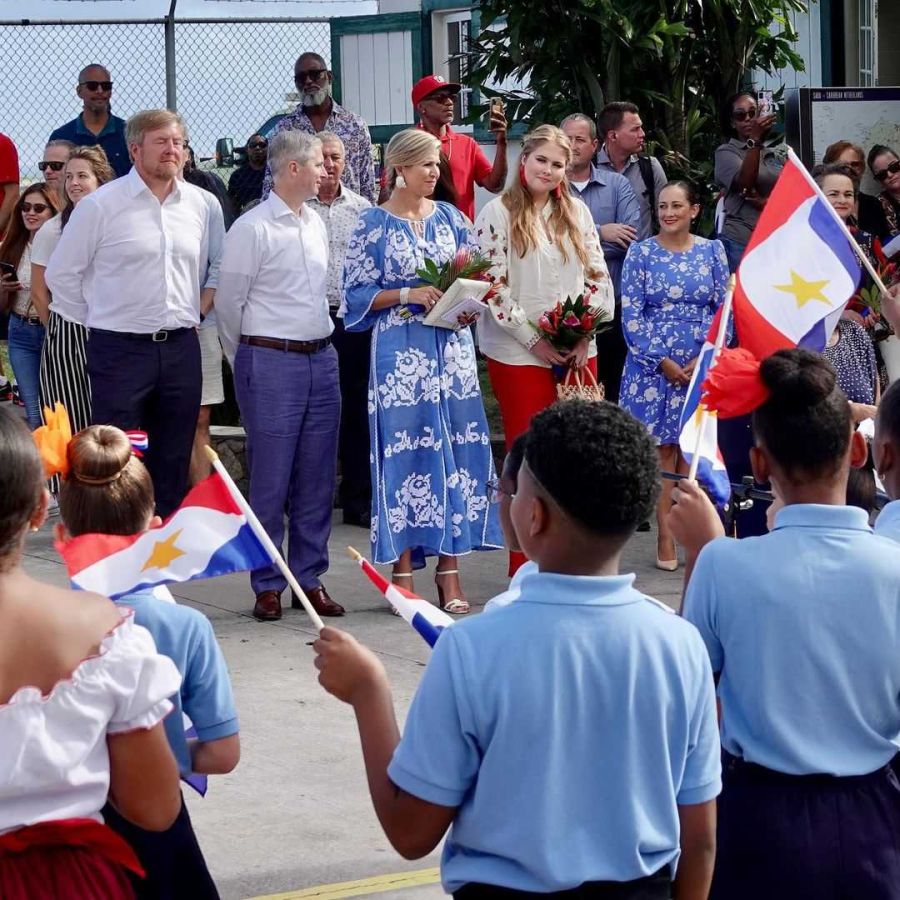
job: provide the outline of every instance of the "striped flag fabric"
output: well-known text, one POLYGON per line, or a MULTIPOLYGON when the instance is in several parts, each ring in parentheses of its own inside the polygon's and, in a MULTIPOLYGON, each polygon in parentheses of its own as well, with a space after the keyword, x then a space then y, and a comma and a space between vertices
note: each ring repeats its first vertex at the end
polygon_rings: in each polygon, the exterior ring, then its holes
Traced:
POLYGON ((84 534, 64 542, 56 542, 56 548, 66 565, 73 586, 115 599, 126 594, 171 582, 182 582, 260 568, 271 564, 271 558, 255 534, 220 476, 215 473, 191 489, 179 508, 159 527, 131 536, 84 534))
POLYGON ((417 595, 390 582, 367 560, 353 548, 348 548, 349 553, 357 562, 364 573, 386 598, 392 607, 431 647, 435 645, 443 630, 453 624, 454 620, 446 613, 417 595))

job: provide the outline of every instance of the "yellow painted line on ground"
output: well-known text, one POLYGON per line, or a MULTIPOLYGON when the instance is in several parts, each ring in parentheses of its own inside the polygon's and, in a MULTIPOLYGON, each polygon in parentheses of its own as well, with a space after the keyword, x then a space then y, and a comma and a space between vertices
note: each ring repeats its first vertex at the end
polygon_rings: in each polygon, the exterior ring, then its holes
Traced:
POLYGON ((321 885, 304 889, 269 895, 255 897, 248 900, 301 900, 301 898, 320 898, 324 900, 362 896, 439 883, 440 879, 439 867, 420 870, 389 874, 352 881, 321 885))

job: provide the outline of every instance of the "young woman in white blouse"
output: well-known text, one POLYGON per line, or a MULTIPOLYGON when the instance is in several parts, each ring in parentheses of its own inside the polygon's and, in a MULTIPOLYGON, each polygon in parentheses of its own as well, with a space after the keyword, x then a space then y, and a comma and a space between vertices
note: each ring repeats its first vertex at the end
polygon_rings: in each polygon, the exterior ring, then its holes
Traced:
POLYGON ((172 824, 181 807, 177 766, 161 723, 173 707, 168 698, 178 690, 181 678, 171 660, 158 654, 149 632, 133 623, 133 614, 92 593, 67 590, 33 581, 20 566, 26 534, 39 528, 46 515, 48 496, 43 487, 44 469, 30 434, 19 418, 4 410, 0 411, 0 896, 5 900, 122 900, 135 896, 128 873, 140 867, 132 849, 103 823, 100 811, 108 799, 128 819, 146 829, 163 830, 172 824))
MULTIPOLYGON (((484 206, 475 223, 481 251, 493 264, 488 274, 496 290, 478 325, 480 350, 487 356, 490 381, 500 407, 507 449, 529 426, 532 416, 557 400, 556 379, 551 369, 555 365, 589 367, 596 375, 596 344, 588 338, 567 355, 557 352, 534 328, 540 316, 559 301, 584 295, 592 307, 605 309, 611 318, 614 310, 614 295, 596 229, 586 204, 570 195, 565 173, 571 159, 571 146, 564 132, 552 125, 541 125, 524 138, 518 170, 502 195, 484 206)), ((511 554, 510 575, 522 562, 518 554, 511 554)))

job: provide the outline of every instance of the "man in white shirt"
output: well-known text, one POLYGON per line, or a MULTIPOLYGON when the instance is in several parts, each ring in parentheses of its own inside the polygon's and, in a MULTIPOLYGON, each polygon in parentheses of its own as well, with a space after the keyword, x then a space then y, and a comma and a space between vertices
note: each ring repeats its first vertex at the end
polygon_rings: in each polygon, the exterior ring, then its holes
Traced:
MULTIPOLYGON (((226 237, 216 301, 220 340, 234 371, 236 393, 246 434, 250 472, 250 504, 276 546, 281 547, 285 536, 284 513, 288 515, 288 564, 317 612, 324 616, 341 616, 345 610, 330 598, 319 578, 327 570, 341 402, 337 354, 331 342, 332 327, 326 296, 328 268, 328 236, 323 220, 303 204, 316 195, 323 175, 322 145, 318 137, 287 129, 270 140, 269 163, 273 176, 273 189, 265 200, 237 220, 226 237)), ((274 565, 251 572, 251 585, 257 599, 252 615, 264 621, 281 619, 281 595, 287 582, 274 565)))
POLYGON ((343 523, 369 528, 371 516, 371 473, 369 455, 368 389, 370 358, 371 330, 350 333, 344 329, 343 271, 346 252, 361 211, 372 206, 369 201, 343 184, 341 179, 345 164, 345 150, 341 138, 331 132, 321 132, 318 136, 322 143, 325 174, 321 180, 317 196, 306 202, 322 219, 329 235, 329 266, 326 295, 334 328, 332 339, 338 355, 342 405, 338 452, 341 470, 338 499, 343 511, 343 523))
POLYGON ((126 137, 134 165, 128 174, 101 187, 77 205, 45 272, 49 289, 72 299, 79 319, 89 329, 87 367, 92 389, 92 422, 146 431, 150 442, 145 461, 153 479, 158 513, 165 518, 179 506, 186 490, 191 449, 200 404, 201 376, 199 340, 201 270, 208 258, 209 209, 198 188, 178 181, 184 142, 184 123, 178 114, 167 110, 144 110, 127 122, 126 137))

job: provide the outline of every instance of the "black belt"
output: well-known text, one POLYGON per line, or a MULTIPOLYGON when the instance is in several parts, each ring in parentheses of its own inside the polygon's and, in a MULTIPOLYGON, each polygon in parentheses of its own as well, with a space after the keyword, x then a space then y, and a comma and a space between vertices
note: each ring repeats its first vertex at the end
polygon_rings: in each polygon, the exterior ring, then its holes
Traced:
POLYGON ((278 350, 284 352, 293 352, 307 354, 317 353, 331 344, 331 337, 307 341, 300 341, 260 336, 252 336, 242 335, 240 339, 241 343, 246 345, 278 350))
POLYGON ((42 326, 43 324, 42 320, 37 316, 24 316, 16 312, 12 311, 11 314, 25 323, 29 325, 38 326, 42 326))
POLYGON ((155 343, 160 343, 165 342, 174 337, 190 332, 196 331, 196 328, 182 327, 180 328, 159 330, 151 333, 136 333, 115 331, 103 329, 91 328, 90 331, 93 334, 99 334, 119 337, 131 340, 136 340, 151 341, 155 343))
POLYGON ((896 755, 882 767, 872 772, 861 775, 839 776, 823 773, 804 774, 800 775, 785 773, 752 763, 723 750, 722 757, 723 777, 740 779, 761 784, 786 784, 813 786, 846 786, 880 777, 891 770, 897 771, 900 755, 896 755))

